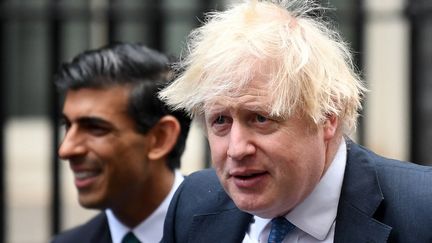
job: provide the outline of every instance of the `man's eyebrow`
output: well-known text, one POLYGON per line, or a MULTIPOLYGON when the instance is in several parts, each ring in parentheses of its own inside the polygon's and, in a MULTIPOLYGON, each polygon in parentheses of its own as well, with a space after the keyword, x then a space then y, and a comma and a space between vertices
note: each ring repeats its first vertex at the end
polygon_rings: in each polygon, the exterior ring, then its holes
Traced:
POLYGON ((227 110, 227 108, 223 107, 207 107, 207 110, 206 108, 205 113, 209 114, 213 114, 222 113, 222 112, 227 110))
MULTIPOLYGON (((108 121, 99 117, 86 116, 84 117, 80 117, 75 121, 77 122, 84 125, 92 125, 94 124, 106 126, 112 126, 111 122, 108 121)), ((60 122, 63 123, 70 122, 69 118, 64 114, 62 114, 60 118, 60 122)))
POLYGON ((89 116, 91 117, 81 117, 77 119, 77 122, 81 124, 88 125, 95 124, 107 126, 112 126, 110 122, 106 120, 99 117, 93 117, 89 116))

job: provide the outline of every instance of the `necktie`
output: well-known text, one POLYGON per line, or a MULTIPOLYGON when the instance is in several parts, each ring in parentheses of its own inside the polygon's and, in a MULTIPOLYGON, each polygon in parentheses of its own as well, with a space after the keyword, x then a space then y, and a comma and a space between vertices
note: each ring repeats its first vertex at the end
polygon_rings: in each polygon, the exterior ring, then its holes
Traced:
POLYGON ((134 232, 130 232, 126 234, 122 240, 122 242, 120 243, 141 243, 136 237, 133 233, 134 232))
POLYGON ((285 237, 289 232, 295 228, 295 226, 288 221, 285 217, 276 217, 278 218, 273 218, 271 221, 271 228, 268 240, 268 243, 281 243, 285 237))

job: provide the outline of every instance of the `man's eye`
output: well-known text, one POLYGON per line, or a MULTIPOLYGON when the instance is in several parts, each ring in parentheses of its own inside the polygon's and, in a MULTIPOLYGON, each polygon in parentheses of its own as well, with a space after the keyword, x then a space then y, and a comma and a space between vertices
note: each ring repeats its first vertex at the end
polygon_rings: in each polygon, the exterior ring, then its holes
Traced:
POLYGON ((216 124, 224 124, 226 120, 226 118, 225 117, 220 115, 220 116, 217 117, 214 122, 216 124))
POLYGON ((261 115, 256 115, 256 121, 262 123, 267 121, 268 119, 265 117, 261 115))
POLYGON ((94 135, 99 136, 101 136, 107 134, 109 131, 110 130, 105 127, 99 126, 94 126, 90 125, 86 127, 87 131, 88 131, 94 135))
POLYGON ((60 125, 66 132, 70 129, 71 123, 67 121, 62 121, 61 120, 60 125))

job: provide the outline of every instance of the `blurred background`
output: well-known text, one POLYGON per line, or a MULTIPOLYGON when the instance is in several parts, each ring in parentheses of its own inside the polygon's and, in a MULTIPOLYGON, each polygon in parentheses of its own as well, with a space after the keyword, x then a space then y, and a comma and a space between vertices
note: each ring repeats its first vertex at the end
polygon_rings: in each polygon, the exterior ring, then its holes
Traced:
MULTIPOLYGON (((53 74, 61 62, 68 60, 83 50, 94 48, 116 41, 141 42, 151 47, 176 56, 180 55, 186 37, 190 30, 199 25, 205 11, 221 10, 234 1, 222 0, 0 0, 0 232, 0 242, 21 243, 34 243, 49 242, 51 235, 84 222, 97 212, 83 209, 78 205, 71 175, 66 162, 57 160, 57 148, 62 135, 58 127, 58 98, 52 84, 53 74)), ((325 0, 324 3, 334 9, 328 12, 328 20, 334 22, 355 53, 355 61, 371 91, 367 96, 357 132, 352 135, 356 141, 369 147, 378 153, 392 158, 415 161, 416 163, 432 165, 432 44, 432 0, 325 0)), ((182 172, 186 174, 209 165, 207 145, 201 131, 194 125, 187 144, 187 151, 182 159, 182 172)))

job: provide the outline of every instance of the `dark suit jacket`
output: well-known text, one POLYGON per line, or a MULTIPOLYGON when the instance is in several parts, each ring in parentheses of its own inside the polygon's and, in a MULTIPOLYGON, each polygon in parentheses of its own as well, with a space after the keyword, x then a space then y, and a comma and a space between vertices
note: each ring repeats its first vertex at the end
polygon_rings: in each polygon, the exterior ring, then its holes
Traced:
MULTIPOLYGON (((384 158, 348 140, 347 148, 348 152, 347 162, 337 216, 334 242, 339 243, 393 242, 406 243, 432 243, 432 168, 384 158)), ((172 201, 165 221, 163 243, 191 243, 210 242, 241 243, 253 216, 238 209, 222 188, 213 170, 205 170, 191 175, 186 179, 177 191, 172 201)))
POLYGON ((101 212, 89 221, 87 223, 64 232, 56 236, 52 239, 52 243, 112 243, 112 241, 108 224, 108 221, 105 213, 101 212))

